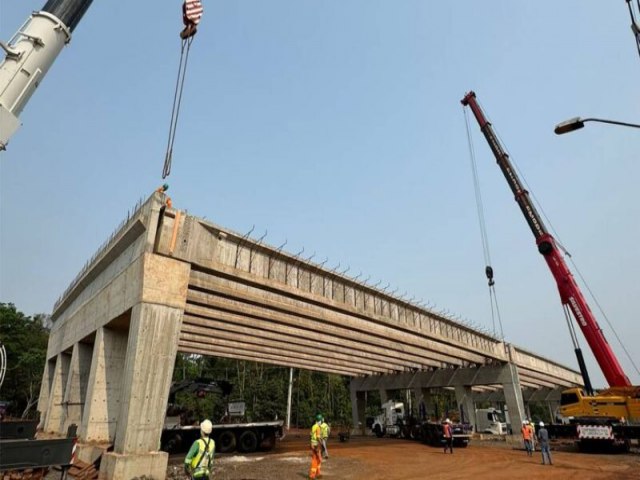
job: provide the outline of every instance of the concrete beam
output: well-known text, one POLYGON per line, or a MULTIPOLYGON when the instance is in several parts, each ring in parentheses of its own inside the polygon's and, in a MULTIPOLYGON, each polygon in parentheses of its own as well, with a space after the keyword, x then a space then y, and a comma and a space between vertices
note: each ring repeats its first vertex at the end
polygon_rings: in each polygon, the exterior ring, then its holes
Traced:
MULTIPOLYGON (((273 332, 256 329, 237 327, 233 325, 229 326, 223 323, 211 322, 206 326, 192 325, 193 317, 187 318, 185 315, 185 321, 182 326, 183 338, 188 339, 187 334, 193 334, 205 337, 212 337, 249 344, 253 344, 259 347, 263 345, 287 350, 309 352, 311 348, 321 353, 329 364, 333 358, 344 360, 367 368, 376 369, 381 372, 397 369, 404 370, 405 366, 398 362, 387 361, 374 355, 361 352, 350 351, 349 349, 326 343, 319 336, 313 339, 296 337, 283 334, 279 335, 273 332)), ((414 368, 418 368, 418 365, 414 364, 414 368)), ((260 352, 260 347, 255 350, 260 352)))
POLYGON ((359 372, 352 370, 345 370, 334 367, 325 367, 317 362, 313 363, 308 363, 296 359, 282 358, 281 356, 275 357, 268 355, 264 355, 256 354, 250 351, 233 349, 226 347, 215 346, 205 347, 200 344, 193 344, 182 342, 179 345, 179 352, 209 356, 234 359, 245 360, 260 362, 274 365, 287 366, 306 370, 322 372, 355 377, 359 372))

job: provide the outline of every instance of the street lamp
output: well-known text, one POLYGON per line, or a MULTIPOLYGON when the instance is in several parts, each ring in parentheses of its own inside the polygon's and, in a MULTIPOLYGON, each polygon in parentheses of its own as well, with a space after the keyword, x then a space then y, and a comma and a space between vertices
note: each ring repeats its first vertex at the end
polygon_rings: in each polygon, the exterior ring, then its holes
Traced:
POLYGON ((558 135, 564 134, 584 127, 584 123, 590 121, 632 127, 636 128, 640 128, 640 124, 635 124, 617 121, 603 119, 593 118, 587 118, 583 119, 579 117, 575 117, 560 123, 555 127, 554 132, 558 135))

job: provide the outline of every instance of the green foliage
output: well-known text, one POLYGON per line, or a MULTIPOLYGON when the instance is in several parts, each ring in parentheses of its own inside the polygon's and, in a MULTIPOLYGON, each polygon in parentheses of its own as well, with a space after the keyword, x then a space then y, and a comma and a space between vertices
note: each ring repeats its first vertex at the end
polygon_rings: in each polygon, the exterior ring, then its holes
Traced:
MULTIPOLYGON (((220 358, 211 358, 194 355, 178 354, 174 370, 174 381, 203 377, 213 380, 226 380, 235 385, 228 401, 244 401, 246 405, 246 416, 248 421, 263 421, 286 418, 286 412, 289 381, 289 368, 253 362, 220 358)), ((351 410, 348 377, 295 369, 293 379, 291 425, 303 428, 311 425, 316 414, 321 412, 327 420, 333 423, 350 424, 351 410)), ((179 395, 176 398, 177 403, 197 411, 199 419, 207 418, 218 419, 224 414, 225 400, 210 394, 203 398, 194 398, 193 394, 179 395)))
POLYGON ((8 414, 25 418, 36 415, 33 408, 37 402, 46 356, 47 345, 49 332, 44 326, 46 315, 37 315, 32 318, 17 310, 12 303, 0 303, 0 341, 4 344, 7 354, 7 368, 1 394, 3 400, 10 402, 8 414))

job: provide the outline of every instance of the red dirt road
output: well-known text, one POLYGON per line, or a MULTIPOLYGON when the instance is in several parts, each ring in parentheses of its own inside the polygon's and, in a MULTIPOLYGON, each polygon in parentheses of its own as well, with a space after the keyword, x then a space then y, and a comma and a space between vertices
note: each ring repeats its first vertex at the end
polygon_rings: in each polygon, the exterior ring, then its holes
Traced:
MULTIPOLYGON (((468 448, 454 450, 454 454, 444 454, 442 450, 416 442, 394 439, 380 439, 369 437, 356 437, 345 443, 340 443, 334 438, 328 446, 332 457, 322 465, 322 480, 398 480, 449 479, 479 479, 502 480, 518 478, 571 480, 615 480, 640 479, 640 454, 599 455, 552 451, 554 466, 542 466, 539 451, 529 458, 523 450, 515 450, 503 444, 475 441, 468 448)), ((213 477, 217 480, 249 480, 266 479, 301 480, 307 477, 310 460, 307 450, 306 435, 290 435, 271 452, 244 456, 234 455, 216 457, 213 477)), ((182 478, 177 459, 170 462, 168 479, 182 478)))

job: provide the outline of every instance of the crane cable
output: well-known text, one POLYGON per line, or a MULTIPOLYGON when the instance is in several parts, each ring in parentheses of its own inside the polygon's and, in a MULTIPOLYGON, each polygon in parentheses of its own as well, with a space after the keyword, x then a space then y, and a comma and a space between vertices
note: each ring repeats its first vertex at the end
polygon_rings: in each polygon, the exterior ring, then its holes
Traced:
MULTIPOLYGON (((637 19, 634 13, 634 10, 632 0, 626 0, 630 15, 631 19, 631 28, 635 38, 638 52, 640 56, 640 18, 637 19)), ((638 15, 640 17, 640 0, 636 0, 638 15)))
POLYGON ((497 335, 496 328, 496 317, 498 321, 500 333, 500 339, 504 342, 505 337, 496 293, 493 269, 491 265, 491 259, 486 224, 484 216, 484 210, 479 179, 477 169, 470 126, 467 111, 463 106, 471 165, 475 194, 475 198, 484 256, 485 264, 485 274, 488 280, 490 299, 493 330, 494 335, 497 335))
POLYGON ((185 0, 183 4, 183 21, 185 28, 180 32, 181 42, 181 52, 178 72, 172 108, 167 147, 163 169, 162 178, 165 179, 171 173, 172 156, 178 121, 190 49, 192 43, 197 30, 197 26, 202 16, 203 8, 200 0, 185 0))

